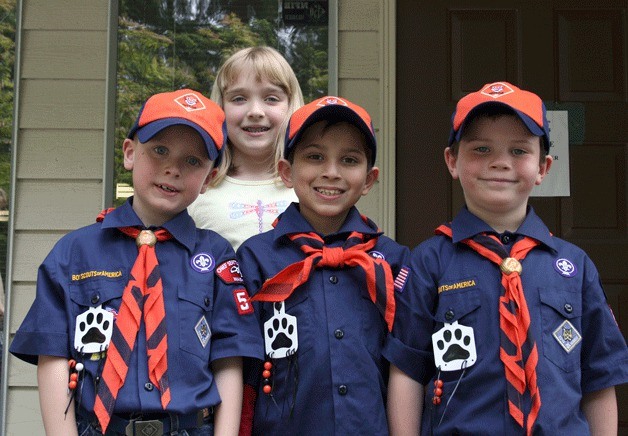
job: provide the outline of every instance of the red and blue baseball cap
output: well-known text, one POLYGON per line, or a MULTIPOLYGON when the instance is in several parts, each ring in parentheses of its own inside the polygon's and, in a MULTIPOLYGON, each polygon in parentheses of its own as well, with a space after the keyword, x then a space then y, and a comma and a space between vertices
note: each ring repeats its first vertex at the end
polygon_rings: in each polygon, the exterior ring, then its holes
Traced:
POLYGON ((197 131, 204 141, 209 158, 216 164, 220 159, 222 151, 226 141, 227 135, 225 115, 221 107, 200 93, 190 89, 181 89, 176 91, 155 94, 148 99, 141 108, 137 119, 127 136, 130 140, 137 134, 139 141, 143 143, 148 141, 165 128, 175 125, 185 125, 191 127, 197 131))
POLYGON ((546 108, 539 96, 531 92, 523 90, 507 82, 494 82, 485 85, 478 91, 471 93, 460 99, 452 116, 452 128, 449 140, 449 145, 460 140, 463 131, 470 116, 488 106, 504 106, 510 108, 521 120, 533 135, 542 137, 545 150, 548 154, 550 148, 549 127, 546 115, 546 108))
POLYGON ((332 96, 327 96, 318 99, 307 104, 296 110, 291 116, 286 133, 284 155, 287 157, 302 137, 306 129, 319 121, 323 120, 337 122, 344 121, 356 126, 365 136, 367 145, 371 151, 370 165, 374 165, 376 157, 376 139, 371 118, 367 111, 361 107, 343 98, 332 96))

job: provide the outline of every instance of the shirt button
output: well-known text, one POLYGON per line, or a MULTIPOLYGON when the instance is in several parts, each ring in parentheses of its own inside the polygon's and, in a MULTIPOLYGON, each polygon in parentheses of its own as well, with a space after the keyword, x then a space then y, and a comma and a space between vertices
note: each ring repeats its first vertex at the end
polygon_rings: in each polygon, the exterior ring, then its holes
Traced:
POLYGON ((572 305, 568 303, 567 302, 564 306, 565 311, 568 313, 572 313, 573 309, 572 305))
POLYGON ((340 329, 336 329, 334 332, 334 334, 335 338, 340 339, 342 339, 344 336, 344 331, 340 329))
POLYGON ((154 385, 152 383, 148 382, 146 383, 145 383, 144 387, 146 391, 152 391, 154 389, 154 385))
POLYGON ((454 316, 455 316, 454 311, 450 309, 445 314, 445 318, 448 322, 449 321, 453 320, 454 316))
POLYGON ((502 234, 501 240, 503 244, 509 244, 511 239, 510 235, 506 234, 504 234, 503 236, 502 234))
POLYGON ((337 284, 338 280, 337 276, 331 276, 330 275, 329 280, 332 284, 337 284))
POLYGON ((338 393, 341 395, 346 395, 348 390, 348 389, 346 385, 340 385, 338 388, 338 393))
POLYGON ((205 306, 208 307, 210 303, 210 299, 207 297, 205 297, 204 302, 205 306))
POLYGON ((99 294, 94 294, 91 298, 91 302, 92 304, 96 304, 100 301, 100 297, 99 294))

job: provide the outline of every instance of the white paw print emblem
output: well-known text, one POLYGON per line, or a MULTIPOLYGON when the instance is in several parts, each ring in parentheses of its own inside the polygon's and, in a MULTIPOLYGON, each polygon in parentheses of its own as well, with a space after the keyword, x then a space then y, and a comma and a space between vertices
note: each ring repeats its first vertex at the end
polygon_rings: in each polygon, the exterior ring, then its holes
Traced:
POLYGON ((81 353, 98 353, 107 349, 110 342, 113 328, 114 317, 113 313, 102 308, 102 305, 94 308, 90 307, 87 311, 77 316, 74 339, 74 348, 81 353))
POLYGON ((270 358, 284 358, 295 354, 298 348, 297 322, 296 317, 285 313, 285 304, 282 300, 282 302, 273 303, 274 315, 264 323, 265 351, 270 358))
POLYGON ((444 327, 432 335, 432 340, 435 364, 442 371, 455 371, 472 366, 477 359, 473 328, 461 325, 456 321, 451 324, 445 323, 444 327))

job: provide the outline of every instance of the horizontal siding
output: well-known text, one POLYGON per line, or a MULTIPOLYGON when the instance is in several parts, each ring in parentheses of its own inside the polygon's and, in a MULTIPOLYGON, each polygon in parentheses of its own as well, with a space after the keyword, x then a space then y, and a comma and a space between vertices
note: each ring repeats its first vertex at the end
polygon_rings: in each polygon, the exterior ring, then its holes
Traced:
POLYGON ((33 29, 62 30, 90 30, 107 31, 108 25, 108 2, 105 0, 23 0, 23 30, 33 29))
POLYGON ((96 32, 92 31, 64 31, 32 30, 24 32, 23 37, 22 78, 27 79, 39 78, 52 79, 105 79, 107 71, 106 64, 106 59, 103 55, 107 50, 107 35, 105 31, 96 32))
MULTIPOLYGON (((13 282, 35 282, 38 268, 54 245, 65 233, 54 233, 50 232, 46 233, 16 232, 15 236, 13 256, 14 256, 13 271, 13 282)), ((22 320, 16 320, 19 324, 22 320)))
POLYGON ((101 210, 102 196, 102 181, 84 182, 50 180, 52 181, 22 181, 18 187, 17 197, 21 200, 15 204, 16 230, 58 230, 62 231, 75 229, 95 222, 96 217, 101 210))
POLYGON ((381 97, 379 91, 379 85, 380 81, 375 79, 341 79, 338 86, 341 95, 365 108, 371 116, 375 130, 377 131, 381 125, 381 97))
POLYGON ((105 82, 101 80, 85 81, 69 80, 23 80, 21 84, 20 105, 18 119, 19 129, 103 129, 105 116, 105 82))
POLYGON ((30 364, 10 355, 9 360, 10 363, 8 380, 9 386, 37 387, 37 366, 30 364))
POLYGON ((391 1, 393 0, 340 0, 338 3, 339 31, 354 30, 368 30, 370 31, 377 30, 380 25, 380 1, 391 1))
POLYGON ((52 130, 48 129, 34 130, 30 129, 20 131, 19 144, 20 151, 17 156, 17 177, 21 179, 62 179, 66 178, 77 179, 103 179, 103 143, 104 134, 103 130, 52 130))
POLYGON ((380 79, 381 70, 379 52, 379 34, 375 31, 371 31, 355 32, 352 31, 348 32, 339 32, 339 79, 380 79))
POLYGON ((5 436, 43 435, 43 426, 39 404, 38 390, 34 388, 16 388, 10 390, 7 399, 7 408, 8 418, 6 424, 5 436))
POLYGON ((35 281, 31 282, 23 282, 13 283, 12 293, 11 308, 12 317, 10 321, 9 330, 12 335, 16 332, 22 321, 26 315, 31 305, 35 298, 35 281))

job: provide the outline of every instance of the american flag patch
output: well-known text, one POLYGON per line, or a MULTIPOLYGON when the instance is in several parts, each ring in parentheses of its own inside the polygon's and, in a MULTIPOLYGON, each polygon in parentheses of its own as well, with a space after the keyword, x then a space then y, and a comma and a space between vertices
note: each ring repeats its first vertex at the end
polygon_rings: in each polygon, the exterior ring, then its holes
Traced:
POLYGON ((396 291, 399 292, 403 292, 404 289, 407 281, 408 276, 410 269, 406 266, 402 266, 394 281, 394 286, 396 291))

